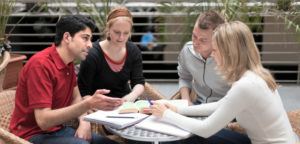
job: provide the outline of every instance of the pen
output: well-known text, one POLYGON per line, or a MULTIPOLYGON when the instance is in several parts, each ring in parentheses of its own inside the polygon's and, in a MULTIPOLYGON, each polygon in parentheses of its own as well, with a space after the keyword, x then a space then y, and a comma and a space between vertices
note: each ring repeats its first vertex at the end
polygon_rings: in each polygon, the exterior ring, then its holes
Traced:
POLYGON ((136 117, 130 116, 106 116, 106 118, 134 118, 136 117))
POLYGON ((151 101, 147 98, 146 98, 150 105, 153 105, 151 101))

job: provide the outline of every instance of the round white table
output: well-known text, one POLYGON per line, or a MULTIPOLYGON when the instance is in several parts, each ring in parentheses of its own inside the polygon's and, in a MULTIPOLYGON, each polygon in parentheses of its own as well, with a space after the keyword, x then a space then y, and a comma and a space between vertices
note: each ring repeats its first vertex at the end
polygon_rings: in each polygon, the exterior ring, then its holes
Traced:
POLYGON ((127 128, 121 129, 117 129, 110 127, 106 127, 108 130, 114 134, 124 138, 127 139, 138 141, 148 142, 152 142, 155 144, 159 144, 159 142, 164 142, 180 140, 182 138, 180 137, 174 136, 152 131, 147 130, 138 128, 134 127, 136 126, 132 126, 127 128))

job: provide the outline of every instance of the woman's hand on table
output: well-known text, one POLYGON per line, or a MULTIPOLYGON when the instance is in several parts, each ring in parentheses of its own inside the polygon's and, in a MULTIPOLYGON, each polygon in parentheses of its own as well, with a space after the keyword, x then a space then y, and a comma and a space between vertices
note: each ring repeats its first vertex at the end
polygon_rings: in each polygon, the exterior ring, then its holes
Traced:
POLYGON ((161 118, 166 110, 169 109, 175 112, 177 112, 177 108, 174 106, 167 103, 163 103, 152 101, 153 105, 150 106, 152 112, 152 116, 153 115, 157 117, 161 118))
POLYGON ((172 111, 177 113, 177 108, 174 106, 168 103, 163 104, 169 109, 172 111))

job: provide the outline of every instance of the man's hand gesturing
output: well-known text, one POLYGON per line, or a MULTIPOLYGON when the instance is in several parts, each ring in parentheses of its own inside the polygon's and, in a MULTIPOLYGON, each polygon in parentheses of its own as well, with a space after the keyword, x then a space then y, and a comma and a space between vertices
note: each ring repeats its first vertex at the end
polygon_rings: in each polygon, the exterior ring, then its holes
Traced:
POLYGON ((102 89, 95 91, 94 95, 89 98, 89 102, 90 108, 94 108, 102 110, 113 110, 120 106, 122 103, 122 99, 120 98, 114 98, 106 96, 103 94, 107 94, 111 91, 110 90, 102 89))

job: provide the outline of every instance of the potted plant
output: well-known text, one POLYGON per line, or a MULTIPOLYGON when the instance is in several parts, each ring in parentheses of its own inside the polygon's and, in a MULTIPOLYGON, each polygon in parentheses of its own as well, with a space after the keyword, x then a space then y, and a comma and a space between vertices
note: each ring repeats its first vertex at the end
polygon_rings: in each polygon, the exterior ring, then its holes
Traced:
POLYGON ((6 29, 6 25, 8 22, 9 17, 13 10, 13 9, 15 2, 10 0, 0 0, 0 47, 1 49, 4 45, 5 47, 4 43, 7 42, 7 37, 5 35, 6 29))
MULTIPOLYGON (((23 61, 26 59, 26 55, 9 54, 11 47, 9 44, 9 39, 8 41, 9 34, 13 31, 15 27, 11 28, 7 34, 7 29, 6 24, 8 23, 11 13, 13 13, 16 0, 0 0, 0 63, 1 61, 0 68, 0 90, 15 87, 17 86, 17 84, 20 72, 23 66, 23 61)), ((23 17, 17 22, 18 24, 23 18, 23 17)))
POLYGON ((6 71, 6 67, 10 59, 10 56, 8 52, 7 51, 10 47, 8 43, 7 37, 5 35, 6 29, 6 25, 8 22, 9 17, 13 10, 14 5, 14 1, 2 0, 0 0, 0 91, 2 91, 3 87, 3 82, 5 78, 6 71))

